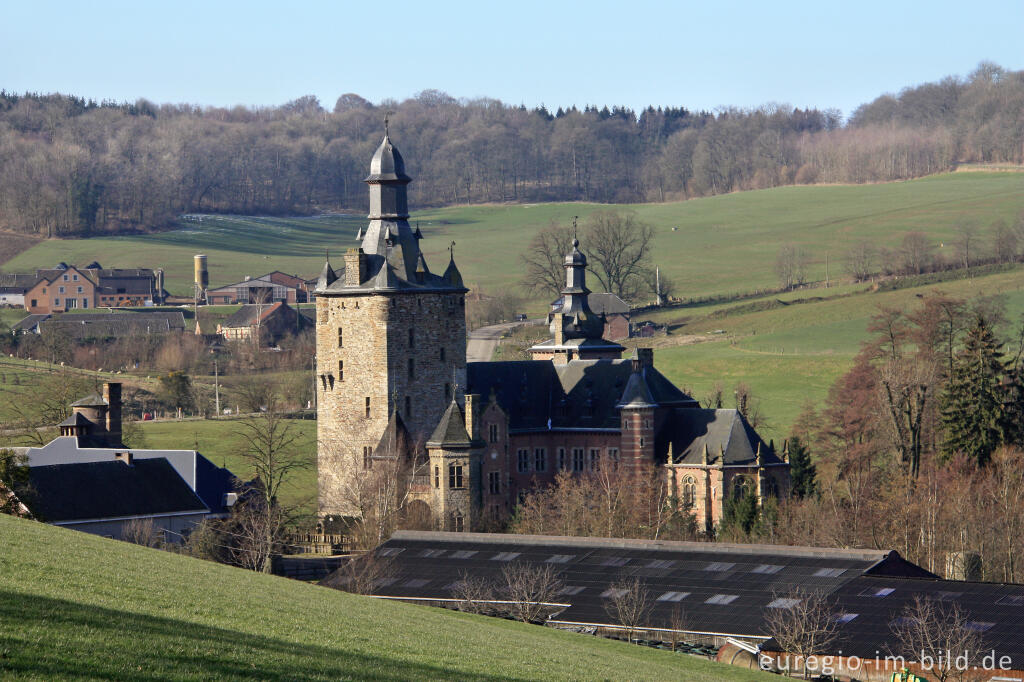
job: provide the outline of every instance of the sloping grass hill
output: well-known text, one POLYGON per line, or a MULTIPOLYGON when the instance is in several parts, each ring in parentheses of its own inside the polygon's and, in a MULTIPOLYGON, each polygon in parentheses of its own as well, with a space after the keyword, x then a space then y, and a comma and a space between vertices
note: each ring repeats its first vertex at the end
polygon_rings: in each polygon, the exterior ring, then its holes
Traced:
POLYGON ((454 679, 464 680, 539 679, 622 680, 770 680, 766 674, 737 669, 678 654, 506 621, 350 595, 328 589, 250 572, 0 515, 0 679, 260 680, 328 679, 389 680, 454 679))
MULTIPOLYGON (((863 240, 892 249, 908 230, 923 231, 947 252, 958 222, 974 222, 984 240, 991 222, 1001 218, 1012 224, 1024 206, 1024 174, 1009 172, 946 173, 905 182, 841 186, 795 186, 730 194, 681 202, 624 206, 656 228, 654 260, 676 284, 676 296, 685 297, 743 292, 777 286, 774 264, 781 244, 792 243, 803 247, 809 256, 808 279, 823 281, 828 261, 831 279, 842 276, 845 256, 851 245, 863 240)), ((4 272, 26 271, 63 261, 82 264, 98 259, 106 267, 164 267, 167 273, 167 287, 172 293, 191 295, 193 253, 208 254, 211 286, 222 286, 275 269, 307 277, 316 276, 322 267, 325 248, 335 254, 335 266, 341 265, 341 250, 355 245, 357 230, 367 222, 364 214, 299 218, 204 216, 202 222, 183 222, 178 230, 149 235, 69 240, 44 240, 3 264, 4 272)), ((569 229, 574 214, 584 219, 604 205, 578 203, 465 206, 414 212, 411 222, 419 224, 426 238, 421 243, 433 271, 442 272, 447 262, 447 247, 456 240, 455 257, 467 284, 496 292, 518 283, 522 269, 519 259, 534 233, 552 221, 569 229)), ((539 313, 545 301, 537 299, 530 308, 539 313)))

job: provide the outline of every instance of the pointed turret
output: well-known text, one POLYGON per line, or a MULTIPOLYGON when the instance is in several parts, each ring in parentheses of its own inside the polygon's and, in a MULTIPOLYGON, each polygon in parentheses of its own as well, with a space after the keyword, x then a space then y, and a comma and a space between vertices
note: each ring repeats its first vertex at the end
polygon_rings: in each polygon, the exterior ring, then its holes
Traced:
POLYGON ((328 254, 325 260, 325 263, 317 281, 317 290, 323 290, 335 282, 338 278, 330 263, 328 254))
POLYGON ((427 447, 450 448, 467 448, 472 445, 470 437, 465 427, 465 418, 455 398, 453 398, 451 403, 439 422, 433 433, 427 442, 427 447))
POLYGON ((574 238, 572 242, 572 250, 565 256, 563 264, 566 270, 566 285, 561 292, 562 296, 560 309, 553 314, 550 328, 555 338, 570 339, 601 339, 604 329, 604 321, 590 309, 587 298, 590 292, 585 283, 585 274, 587 263, 586 257, 579 249, 579 240, 574 238))

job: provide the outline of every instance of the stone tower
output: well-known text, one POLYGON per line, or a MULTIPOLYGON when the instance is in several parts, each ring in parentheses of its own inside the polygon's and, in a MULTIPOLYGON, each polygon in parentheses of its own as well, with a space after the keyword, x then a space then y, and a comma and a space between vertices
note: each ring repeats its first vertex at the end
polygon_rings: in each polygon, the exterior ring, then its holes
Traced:
POLYGON ((602 338, 605 322, 604 317, 593 312, 588 303, 589 290, 585 282, 587 263, 586 257, 579 249, 579 240, 573 237, 571 251, 564 257, 563 264, 566 271, 566 285, 561 291, 561 298, 558 307, 549 315, 552 338, 530 348, 532 360, 550 360, 556 364, 565 364, 573 360, 618 359, 625 347, 602 338))
POLYGON ((426 439, 433 433, 455 393, 455 386, 464 381, 466 337, 464 298, 466 290, 452 256, 443 276, 430 273, 418 243, 422 235, 408 226, 407 187, 410 180, 399 152, 386 134, 371 160, 369 177, 370 210, 368 227, 358 233, 362 244, 345 252, 343 272, 337 272, 326 262, 316 288, 316 311, 319 509, 321 516, 355 513, 351 492, 354 479, 373 470, 375 458, 390 456, 375 451, 393 414, 399 414, 417 456, 425 452, 426 439))

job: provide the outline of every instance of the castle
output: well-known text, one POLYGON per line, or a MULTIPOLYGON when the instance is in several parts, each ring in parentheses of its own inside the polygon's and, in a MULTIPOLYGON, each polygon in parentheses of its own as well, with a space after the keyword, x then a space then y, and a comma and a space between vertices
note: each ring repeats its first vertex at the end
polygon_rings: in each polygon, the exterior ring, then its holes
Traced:
POLYGON ((470 531, 509 517, 524 492, 550 483, 561 470, 580 475, 600 470, 631 477, 655 470, 664 474, 675 499, 695 513, 700 528, 710 530, 720 521, 726 496, 753 492, 760 499, 789 491, 789 465, 784 451, 781 459, 736 410, 702 408, 655 369, 652 349, 637 349, 631 359, 620 359, 625 348, 602 337, 605 322, 589 308, 585 255, 575 237, 564 261, 566 280, 559 307, 549 315, 552 338, 531 348, 532 361, 466 363, 465 287, 451 249, 448 266, 440 276, 430 271, 418 244, 423 235, 409 226, 406 187, 410 180, 399 152, 386 133, 369 166, 370 224, 358 234, 362 245, 347 251, 338 272, 326 261, 316 286, 319 511, 322 518, 359 513, 364 480, 402 461, 410 495, 441 530, 470 531))

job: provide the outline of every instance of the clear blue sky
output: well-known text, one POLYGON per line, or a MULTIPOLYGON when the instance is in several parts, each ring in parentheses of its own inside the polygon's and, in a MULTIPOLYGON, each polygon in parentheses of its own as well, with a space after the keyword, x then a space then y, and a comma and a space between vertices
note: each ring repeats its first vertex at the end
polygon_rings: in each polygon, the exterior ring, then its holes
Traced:
POLYGON ((0 0, 0 88, 16 91, 64 92, 100 99, 184 102, 205 105, 273 105, 312 93, 330 110, 341 93, 354 92, 376 103, 385 98, 403 99, 430 87, 460 97, 492 96, 508 103, 555 108, 574 104, 677 105, 706 110, 725 105, 749 107, 771 102, 842 109, 845 114, 879 94, 953 74, 966 75, 983 59, 1014 70, 1024 69, 1024 0, 910 2, 905 0, 700 2, 593 1, 357 2, 231 2, 179 0, 88 1, 0 0))

